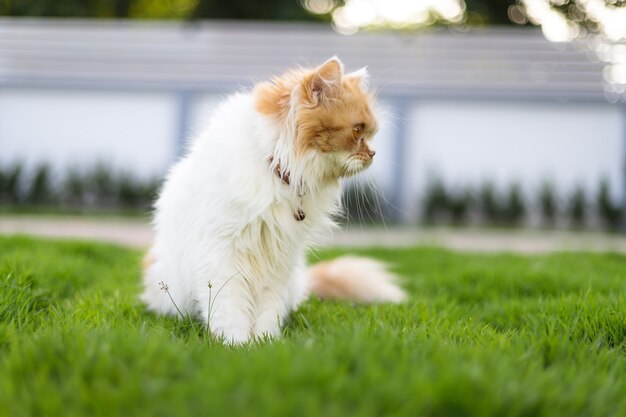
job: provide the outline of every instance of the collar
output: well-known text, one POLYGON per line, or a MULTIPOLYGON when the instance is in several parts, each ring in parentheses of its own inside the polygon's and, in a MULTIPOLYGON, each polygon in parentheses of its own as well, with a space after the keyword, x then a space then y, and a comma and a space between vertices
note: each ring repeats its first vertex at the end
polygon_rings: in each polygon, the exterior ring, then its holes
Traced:
MULTIPOLYGON (((276 176, 280 179, 283 184, 289 186, 290 184, 290 175, 289 171, 282 171, 279 161, 274 164, 274 157, 272 154, 268 159, 271 166, 273 164, 273 171, 276 176)), ((294 212, 294 218, 298 221, 302 221, 307 217, 301 207, 297 207, 297 208, 294 212)))
MULTIPOLYGON (((290 185, 290 175, 289 171, 284 171, 284 173, 281 169, 280 162, 277 162, 274 166, 273 170, 276 176, 286 185, 290 185)), ((269 163, 272 164, 274 160, 274 156, 273 155, 269 157, 269 163)))

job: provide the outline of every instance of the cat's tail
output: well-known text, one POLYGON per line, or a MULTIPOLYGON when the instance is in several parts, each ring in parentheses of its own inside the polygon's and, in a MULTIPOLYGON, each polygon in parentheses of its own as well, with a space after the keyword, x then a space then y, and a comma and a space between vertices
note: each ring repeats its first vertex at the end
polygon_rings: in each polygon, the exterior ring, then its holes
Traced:
POLYGON ((323 299, 337 299, 348 300, 360 303, 374 303, 383 302, 400 303, 406 300, 406 294, 397 283, 398 277, 386 269, 385 265, 377 261, 365 257, 344 256, 331 261, 321 262, 310 267, 306 272, 309 291, 313 294, 323 299))

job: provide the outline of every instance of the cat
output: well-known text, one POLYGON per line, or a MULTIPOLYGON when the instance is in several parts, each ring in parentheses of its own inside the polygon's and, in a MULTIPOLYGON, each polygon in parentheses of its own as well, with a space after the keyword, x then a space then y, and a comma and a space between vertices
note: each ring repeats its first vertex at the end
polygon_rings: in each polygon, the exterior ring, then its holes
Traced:
POLYGON ((155 238, 146 258, 142 299, 150 310, 163 314, 189 314, 203 319, 214 335, 229 344, 239 344, 258 339, 278 337, 290 312, 312 293, 324 298, 343 298, 358 302, 402 302, 406 295, 382 264, 366 258, 345 257, 306 268, 306 250, 335 228, 334 217, 340 212, 341 178, 357 174, 371 165, 375 152, 370 145, 379 125, 373 109, 374 96, 367 89, 367 69, 345 74, 342 62, 335 56, 314 69, 299 68, 257 85, 250 92, 231 95, 216 109, 205 130, 191 145, 187 153, 169 172, 155 205, 153 222, 155 238))

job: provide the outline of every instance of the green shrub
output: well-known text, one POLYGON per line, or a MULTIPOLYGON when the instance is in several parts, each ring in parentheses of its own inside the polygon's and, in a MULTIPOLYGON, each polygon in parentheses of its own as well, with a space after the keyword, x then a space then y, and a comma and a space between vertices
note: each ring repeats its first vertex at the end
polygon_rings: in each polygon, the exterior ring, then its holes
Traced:
POLYGON ((472 213, 479 211, 483 224, 495 224, 518 225, 525 219, 526 208, 519 184, 512 184, 504 199, 497 193, 494 185, 490 182, 484 183, 476 197, 469 186, 450 191, 440 179, 436 179, 429 184, 426 191, 423 204, 424 222, 429 223, 441 223, 464 224, 468 222, 472 213))
POLYGON ((447 219, 449 211, 450 201, 444 183, 438 178, 429 182, 424 196, 423 211, 424 221, 428 223, 433 223, 447 219))
POLYGON ((152 205, 158 193, 161 181, 153 179, 142 180, 134 177, 129 173, 123 173, 117 177, 117 200, 119 205, 125 208, 130 208, 149 209, 152 205))
POLYGON ((65 176, 62 186, 62 191, 63 199, 67 205, 74 206, 82 206, 85 204, 86 182, 84 175, 78 168, 74 167, 68 170, 65 176))
POLYGON ((24 171, 22 162, 17 162, 8 168, 3 175, 3 190, 0 191, 0 201, 4 201, 9 204, 17 205, 23 203, 23 188, 22 190, 23 174, 24 171))
POLYGON ((144 211, 150 208, 156 196, 162 179, 154 177, 143 179, 137 178, 127 172, 116 174, 111 167, 103 163, 99 163, 88 169, 70 168, 61 176, 53 178, 53 171, 48 164, 43 163, 38 165, 32 172, 25 171, 23 163, 16 163, 8 167, 0 168, 0 203, 16 206, 26 204, 32 207, 61 207, 68 209, 83 211, 104 210, 144 211))
POLYGON ((526 209, 520 186, 515 183, 510 186, 504 205, 503 204, 499 218, 502 223, 509 225, 519 225, 524 220, 526 209))
POLYGON ((554 226, 556 221, 557 209, 557 205, 554 186, 551 182, 545 181, 541 186, 539 196, 539 205, 543 224, 547 226, 554 226))
POLYGON ((582 186, 577 186, 570 197, 568 203, 568 212, 572 226, 576 228, 581 228, 585 226, 587 211, 587 204, 585 191, 582 186))
POLYGON ((453 223, 458 225, 467 223, 471 211, 473 207, 474 199, 471 189, 466 187, 448 196, 448 201, 450 216, 453 223))
POLYGON ((128 173, 121 173, 117 178, 117 199, 120 205, 124 207, 136 207, 140 205, 141 195, 141 186, 137 180, 128 173))
POLYGON ((617 230, 620 225, 622 218, 622 208, 613 202, 610 195, 610 185, 607 179, 602 179, 600 183, 597 199, 597 208, 600 219, 605 227, 610 230, 617 230))
POLYGON ((91 191, 92 197, 96 205, 102 207, 113 207, 116 203, 118 188, 110 167, 102 163, 97 163, 87 177, 89 180, 89 185, 88 189, 91 191))
POLYGON ((149 209, 152 207, 157 197, 162 184, 162 180, 158 178, 152 178, 139 183, 139 200, 142 208, 149 209))
POLYGON ((5 198, 5 194, 7 178, 7 173, 5 173, 4 169, 0 164, 0 203, 2 203, 5 198))
POLYGON ((501 212, 501 205, 497 196, 494 184, 490 182, 487 182, 482 185, 479 196, 480 203, 479 206, 483 222, 493 224, 500 222, 501 212))
POLYGON ((40 164, 35 169, 26 197, 26 202, 31 205, 40 205, 47 206, 52 205, 55 201, 55 197, 51 181, 51 171, 49 165, 45 164, 40 164))

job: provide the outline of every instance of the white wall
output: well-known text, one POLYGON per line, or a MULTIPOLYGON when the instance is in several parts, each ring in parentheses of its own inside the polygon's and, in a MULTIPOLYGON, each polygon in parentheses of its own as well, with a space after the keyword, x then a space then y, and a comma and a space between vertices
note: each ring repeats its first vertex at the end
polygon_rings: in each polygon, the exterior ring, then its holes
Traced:
POLYGON ((55 167, 82 166, 98 161, 102 161, 114 167, 122 167, 143 176, 161 174, 174 158, 178 125, 177 102, 173 95, 162 93, 6 89, 0 91, 0 163, 5 164, 19 159, 28 164, 50 162, 55 167))
MULTIPOLYGON (((478 186, 488 178, 502 188, 518 180, 528 192, 536 191, 543 180, 552 180, 559 190, 568 192, 580 183, 594 193, 601 177, 609 177, 615 198, 623 197, 624 186, 625 126, 623 109, 609 104, 565 104, 471 101, 417 101, 409 112, 406 148, 404 217, 415 220, 419 213, 418 200, 430 176, 440 175, 448 184, 478 186)), ((22 160, 30 164, 46 161, 57 167, 85 165, 99 160, 144 176, 162 174, 175 159, 179 132, 179 97, 173 93, 0 89, 0 165, 22 160)), ((381 128, 373 143, 377 153, 374 165, 362 178, 376 182, 390 198, 397 163, 394 159, 395 124, 403 122, 394 118, 392 102, 382 104, 381 128)), ((192 96, 189 108, 189 137, 201 129, 211 111, 224 95, 205 95, 192 96)))
POLYGON ((220 103, 227 95, 222 96, 215 94, 197 94, 191 97, 188 119, 189 117, 189 125, 187 129, 187 135, 186 142, 193 139, 201 133, 206 127, 212 114, 220 103))
POLYGON ((438 175, 448 184, 456 186, 477 186, 487 179, 493 181, 496 186, 505 187, 515 181, 521 183, 525 191, 534 196, 543 180, 552 180, 558 190, 569 193, 577 184, 581 184, 590 192, 595 192, 601 177, 608 177, 615 198, 623 197, 624 181, 624 145, 626 128, 622 111, 618 106, 606 104, 573 104, 448 101, 426 101, 415 104, 410 113, 409 139, 407 144, 408 176, 405 201, 410 208, 406 218, 415 218, 418 214, 417 200, 429 178, 438 175))

